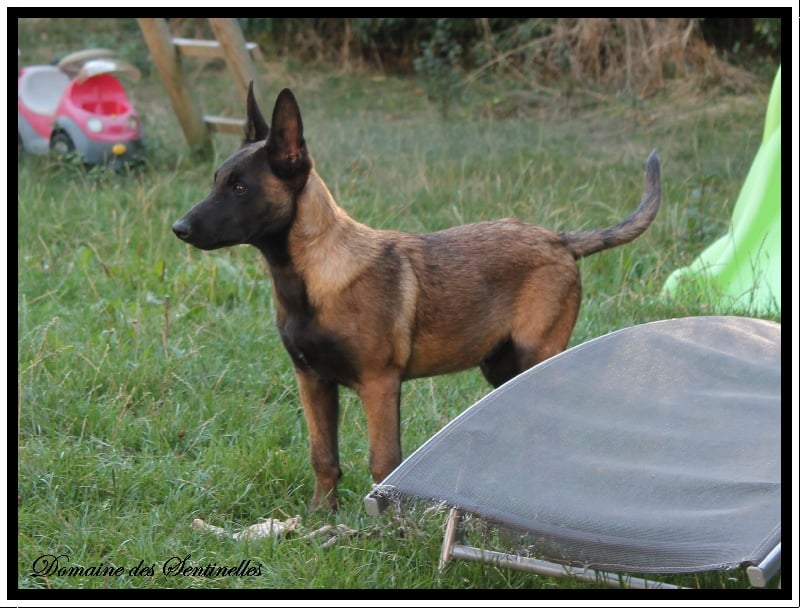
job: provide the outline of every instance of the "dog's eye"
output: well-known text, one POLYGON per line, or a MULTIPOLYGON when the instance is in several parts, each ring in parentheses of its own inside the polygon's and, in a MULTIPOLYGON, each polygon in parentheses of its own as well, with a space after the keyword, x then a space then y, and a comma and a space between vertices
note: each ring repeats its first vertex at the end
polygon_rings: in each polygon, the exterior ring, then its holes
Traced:
POLYGON ((235 183, 232 188, 234 193, 238 195, 243 194, 247 191, 247 187, 244 184, 240 183, 235 183))

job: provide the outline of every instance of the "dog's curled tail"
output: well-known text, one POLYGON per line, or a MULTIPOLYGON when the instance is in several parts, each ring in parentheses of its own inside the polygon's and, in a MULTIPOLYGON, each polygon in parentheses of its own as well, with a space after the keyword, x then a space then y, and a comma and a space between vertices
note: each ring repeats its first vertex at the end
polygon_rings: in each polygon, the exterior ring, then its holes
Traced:
POLYGON ((617 225, 609 228, 586 231, 577 231, 561 232, 559 235, 562 241, 572 253, 576 259, 607 249, 631 242, 645 231, 655 218, 661 203, 662 194, 660 164, 657 153, 654 149, 648 158, 646 163, 644 192, 639 206, 631 215, 617 225))

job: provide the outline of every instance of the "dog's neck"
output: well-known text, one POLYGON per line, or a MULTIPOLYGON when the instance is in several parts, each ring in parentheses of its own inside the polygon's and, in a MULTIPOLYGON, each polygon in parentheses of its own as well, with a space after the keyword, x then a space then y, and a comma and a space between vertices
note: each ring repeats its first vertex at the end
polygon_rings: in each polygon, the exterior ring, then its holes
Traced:
POLYGON ((298 194, 296 202, 296 214, 290 233, 295 241, 304 243, 304 249, 314 248, 316 243, 321 239, 325 239, 337 234, 341 230, 346 229, 357 223, 340 207, 336 203, 327 186, 313 168, 303 188, 298 194))
POLYGON ((313 168, 305 185, 297 197, 295 218, 289 230, 286 243, 289 263, 281 272, 294 274, 304 287, 311 305, 317 307, 323 305, 325 300, 333 298, 363 272, 380 249, 380 245, 373 229, 352 219, 335 201, 326 185, 313 168))

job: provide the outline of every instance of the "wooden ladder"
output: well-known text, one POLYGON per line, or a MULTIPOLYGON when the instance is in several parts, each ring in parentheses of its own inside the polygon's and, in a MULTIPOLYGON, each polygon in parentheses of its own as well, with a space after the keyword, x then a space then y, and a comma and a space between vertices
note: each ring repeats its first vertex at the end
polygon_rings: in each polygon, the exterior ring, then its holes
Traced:
POLYGON ((181 72, 179 60, 183 57, 224 57, 234 79, 236 87, 242 98, 246 101, 248 83, 252 81, 257 99, 261 99, 253 60, 260 60, 261 56, 257 44, 245 42, 241 29, 235 19, 215 18, 208 19, 217 40, 199 40, 183 38, 172 38, 164 18, 137 18, 138 22, 190 147, 199 151, 212 150, 211 132, 244 134, 244 120, 219 116, 204 115, 197 101, 181 72))

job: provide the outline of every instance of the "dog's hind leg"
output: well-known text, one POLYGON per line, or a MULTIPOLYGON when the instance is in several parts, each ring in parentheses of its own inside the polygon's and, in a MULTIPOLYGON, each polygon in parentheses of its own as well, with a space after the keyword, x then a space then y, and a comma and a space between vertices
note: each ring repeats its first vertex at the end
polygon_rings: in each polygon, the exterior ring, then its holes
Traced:
POLYGON ((503 384, 515 376, 521 371, 520 364, 513 342, 509 339, 501 344, 488 356, 480 363, 480 369, 487 380, 496 388, 503 384))
POLYGON ((370 470, 375 482, 380 482, 400 463, 402 456, 400 432, 400 401, 401 383, 400 374, 388 370, 385 374, 362 381, 357 390, 365 409, 369 440, 369 458, 370 470))
POLYGON ((565 280, 564 275, 569 276, 572 267, 544 266, 532 274, 518 297, 510 339, 500 344, 480 365, 481 370, 492 386, 497 387, 537 364, 563 351, 567 346, 575 324, 580 304, 581 288, 577 268, 572 272, 573 280, 565 280), (542 290, 538 287, 544 282, 549 283, 548 301, 542 301, 542 290))
POLYGON ((338 417, 339 409, 338 384, 322 380, 312 372, 296 369, 296 376, 309 434, 311 462, 315 475, 315 488, 310 507, 313 510, 319 507, 338 509, 338 502, 336 487, 341 474, 339 463, 338 440, 338 417))

